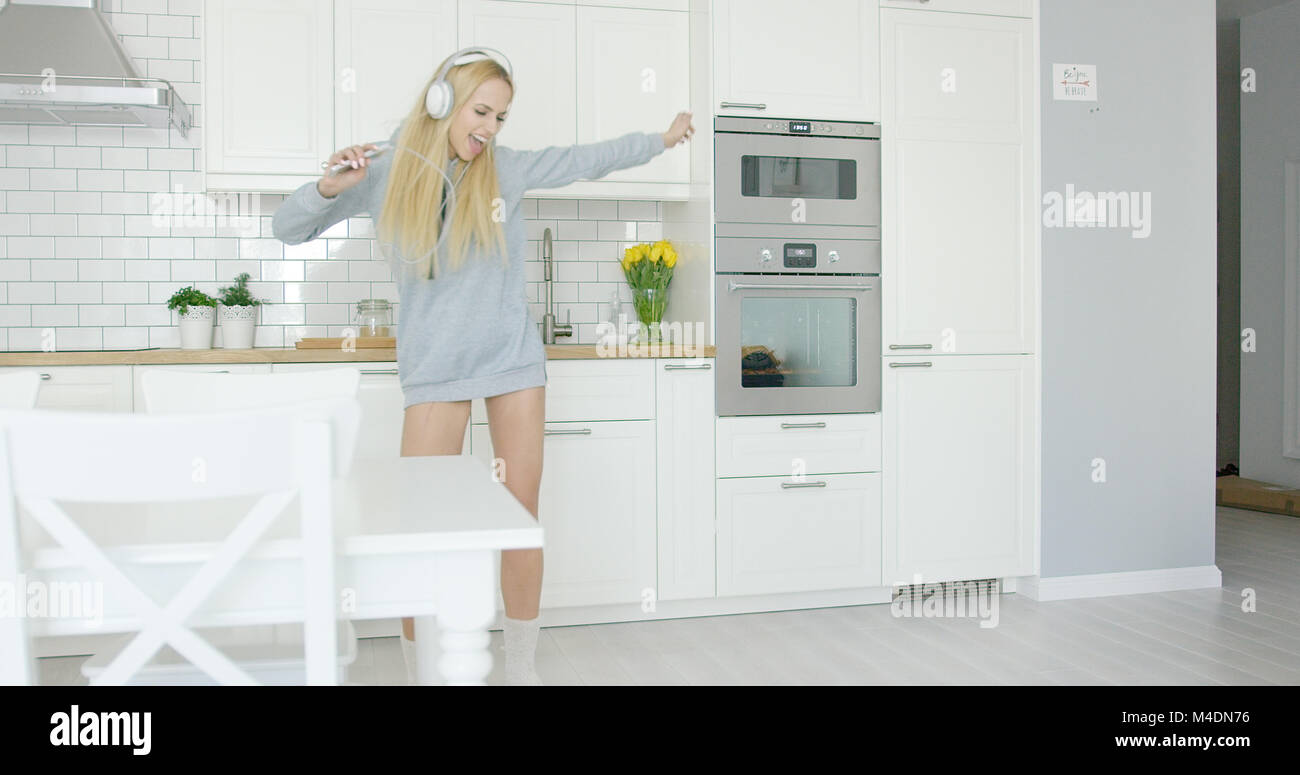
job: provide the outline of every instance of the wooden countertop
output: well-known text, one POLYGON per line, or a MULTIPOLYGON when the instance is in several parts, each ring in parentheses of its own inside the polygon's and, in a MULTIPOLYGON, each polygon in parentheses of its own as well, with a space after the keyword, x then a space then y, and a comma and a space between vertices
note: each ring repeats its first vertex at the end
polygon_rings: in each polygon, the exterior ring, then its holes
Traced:
MULTIPOLYGON (((332 362, 397 362, 396 348, 361 349, 351 352, 333 350, 262 347, 242 350, 210 349, 202 350, 163 349, 0 353, 0 366, 61 366, 104 365, 293 363, 332 362)), ((569 359, 596 359, 609 357, 632 358, 711 358, 715 356, 715 346, 677 347, 673 345, 648 346, 628 345, 624 349, 608 348, 602 355, 595 344, 544 345, 548 360, 569 359)))

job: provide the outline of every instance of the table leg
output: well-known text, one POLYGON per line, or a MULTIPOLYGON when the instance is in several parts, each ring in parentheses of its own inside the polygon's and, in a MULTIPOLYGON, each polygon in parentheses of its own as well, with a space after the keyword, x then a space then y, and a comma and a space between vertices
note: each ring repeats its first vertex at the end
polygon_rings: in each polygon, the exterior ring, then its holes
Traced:
POLYGON ((441 632, 442 655, 438 665, 447 685, 483 685, 491 670, 493 659, 488 647, 490 643, 488 628, 495 617, 495 599, 497 589, 493 551, 451 551, 438 555, 436 569, 436 594, 437 624, 441 632))
POLYGON ((440 642, 441 635, 436 617, 430 616, 414 618, 417 662, 417 671, 416 676, 418 685, 440 685, 444 682, 438 664, 442 653, 440 642))

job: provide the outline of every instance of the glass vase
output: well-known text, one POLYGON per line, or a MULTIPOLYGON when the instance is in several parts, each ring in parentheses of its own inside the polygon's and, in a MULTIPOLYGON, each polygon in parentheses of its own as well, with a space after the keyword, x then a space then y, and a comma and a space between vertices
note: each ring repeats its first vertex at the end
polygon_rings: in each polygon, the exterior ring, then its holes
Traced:
POLYGON ((643 341, 653 343, 661 342, 662 336, 661 324, 667 298, 666 289, 644 288, 633 288, 633 302, 639 322, 646 332, 638 337, 643 341))

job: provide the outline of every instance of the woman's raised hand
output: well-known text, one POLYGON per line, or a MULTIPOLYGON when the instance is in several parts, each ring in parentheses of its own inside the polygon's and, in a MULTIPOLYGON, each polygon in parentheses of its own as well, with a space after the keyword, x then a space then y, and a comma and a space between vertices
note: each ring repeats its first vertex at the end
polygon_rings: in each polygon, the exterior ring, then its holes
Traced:
POLYGON ((327 169, 341 163, 350 165, 352 169, 344 170, 335 175, 330 175, 327 171, 317 182, 318 193, 327 198, 331 198, 362 181, 367 173, 368 159, 363 155, 368 151, 376 149, 374 143, 364 145, 356 145, 341 149, 330 156, 326 164, 327 169))
POLYGON ((688 140, 693 135, 695 130, 691 122, 692 112, 679 112, 675 118, 668 130, 663 133, 665 147, 670 148, 688 140))

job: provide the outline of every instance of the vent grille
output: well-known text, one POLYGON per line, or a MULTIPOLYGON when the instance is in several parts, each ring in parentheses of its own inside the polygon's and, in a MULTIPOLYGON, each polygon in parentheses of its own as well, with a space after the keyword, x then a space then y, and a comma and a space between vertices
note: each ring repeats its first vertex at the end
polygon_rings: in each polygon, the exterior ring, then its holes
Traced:
POLYGON ((994 578, 903 585, 894 587, 893 600, 901 598, 909 600, 916 598, 925 599, 936 595, 940 597, 960 595, 960 594, 973 595, 1000 594, 1001 590, 1001 579, 994 578))

